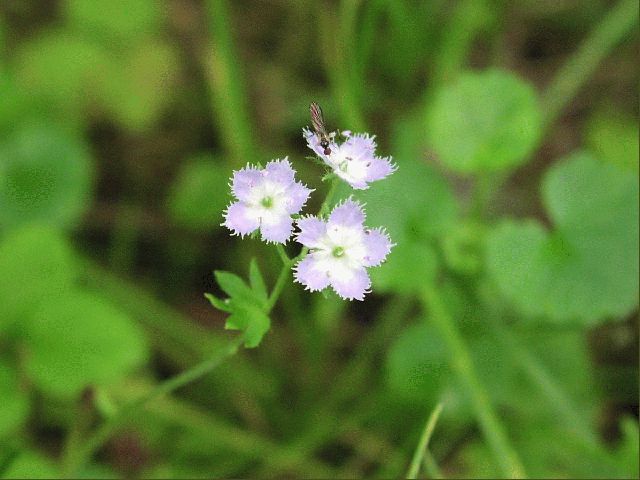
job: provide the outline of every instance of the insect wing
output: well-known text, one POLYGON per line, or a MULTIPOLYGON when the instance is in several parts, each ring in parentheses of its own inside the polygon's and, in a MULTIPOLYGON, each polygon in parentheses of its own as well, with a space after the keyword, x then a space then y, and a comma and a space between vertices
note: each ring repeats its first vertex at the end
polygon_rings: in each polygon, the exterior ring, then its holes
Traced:
POLYGON ((313 102, 310 105, 310 113, 313 127, 317 134, 326 137, 327 135, 324 123, 323 113, 321 107, 317 103, 313 102))

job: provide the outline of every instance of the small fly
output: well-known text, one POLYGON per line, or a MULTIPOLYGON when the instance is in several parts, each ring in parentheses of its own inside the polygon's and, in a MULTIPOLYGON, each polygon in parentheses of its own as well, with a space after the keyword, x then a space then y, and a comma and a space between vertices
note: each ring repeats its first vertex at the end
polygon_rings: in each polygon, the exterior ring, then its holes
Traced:
POLYGON ((319 137, 320 141, 320 145, 323 149, 325 155, 331 154, 331 150, 329 147, 329 143, 330 138, 326 130, 323 115, 322 108, 315 102, 310 103, 310 113, 313 127, 317 136, 319 137))

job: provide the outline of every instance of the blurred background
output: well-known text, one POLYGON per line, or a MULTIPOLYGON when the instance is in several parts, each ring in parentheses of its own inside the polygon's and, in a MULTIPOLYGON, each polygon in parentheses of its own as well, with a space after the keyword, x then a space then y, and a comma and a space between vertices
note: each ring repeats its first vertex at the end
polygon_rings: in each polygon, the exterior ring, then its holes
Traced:
POLYGON ((382 478, 412 476, 409 467, 428 416, 440 402, 444 407, 424 457, 418 462, 420 478, 478 477, 638 478, 638 4, 636 0, 427 0, 2 0, 0 10, 0 475, 7 478, 255 477, 382 478), (376 134, 379 156, 393 156, 399 171, 356 196, 367 203, 369 226, 386 226, 397 245, 384 266, 371 270, 374 291, 362 302, 346 302, 289 283, 271 316, 271 328, 257 349, 244 349, 198 381, 149 403, 86 451, 82 446, 119 408, 227 345, 234 334, 224 331, 225 313, 212 309, 203 292, 224 296, 211 272, 225 269, 246 278, 250 259, 255 257, 268 285, 273 286, 281 265, 275 250, 256 239, 232 237, 219 223, 231 198, 228 183, 234 169, 288 155, 303 182, 316 190, 305 212, 316 213, 327 189, 302 137, 311 100, 322 105, 328 128, 376 134))

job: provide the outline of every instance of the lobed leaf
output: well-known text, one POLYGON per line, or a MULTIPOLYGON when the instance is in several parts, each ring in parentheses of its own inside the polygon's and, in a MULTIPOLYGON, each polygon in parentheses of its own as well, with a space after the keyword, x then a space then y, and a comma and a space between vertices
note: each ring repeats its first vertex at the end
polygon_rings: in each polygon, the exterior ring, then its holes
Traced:
POLYGON ((613 317, 623 316, 638 305, 638 185, 636 175, 612 165, 600 162, 587 153, 576 153, 552 167, 545 177, 542 188, 544 204, 554 224, 552 231, 547 231, 535 221, 502 221, 489 235, 487 245, 487 259, 489 273, 505 296, 528 317, 542 316, 558 322, 576 321, 582 324, 591 324, 613 317))

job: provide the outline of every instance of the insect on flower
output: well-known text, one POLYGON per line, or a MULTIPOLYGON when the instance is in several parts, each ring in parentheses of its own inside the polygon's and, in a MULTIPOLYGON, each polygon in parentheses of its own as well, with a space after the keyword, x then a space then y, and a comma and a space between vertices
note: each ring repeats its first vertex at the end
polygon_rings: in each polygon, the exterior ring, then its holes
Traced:
POLYGON ((324 154, 327 155, 331 154, 331 150, 329 147, 330 138, 325 126, 322 109, 315 101, 310 104, 310 113, 313 127, 316 134, 320 140, 320 145, 324 150, 324 154))

